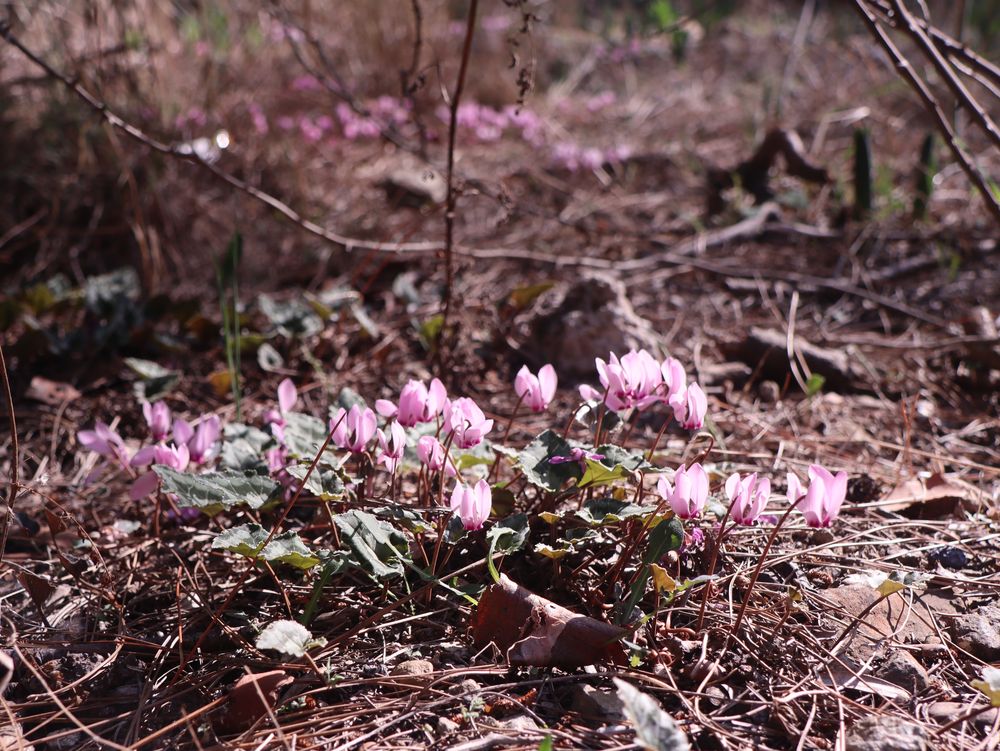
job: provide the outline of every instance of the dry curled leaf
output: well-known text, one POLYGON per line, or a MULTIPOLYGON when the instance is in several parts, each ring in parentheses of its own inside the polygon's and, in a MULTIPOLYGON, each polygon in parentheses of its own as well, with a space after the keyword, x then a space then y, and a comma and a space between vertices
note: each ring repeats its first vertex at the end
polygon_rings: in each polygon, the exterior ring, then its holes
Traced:
POLYGON ((227 731, 235 731, 248 727, 273 709, 280 689, 295 680, 283 670, 275 670, 262 673, 250 673, 240 678, 230 690, 226 710, 221 721, 222 728, 227 731))
POLYGON ((529 591, 502 575, 500 581, 484 591, 473 617, 472 630, 474 644, 481 649, 493 642, 503 653, 511 666, 537 666, 571 668, 609 660, 625 665, 626 655, 618 640, 627 633, 624 629, 571 611, 529 591))
POLYGON ((897 511, 910 518, 939 518, 950 515, 958 507, 964 504, 975 505, 977 499, 981 494, 974 486, 966 482, 940 474, 935 474, 926 479, 918 477, 907 480, 895 488, 885 499, 882 510, 897 511))

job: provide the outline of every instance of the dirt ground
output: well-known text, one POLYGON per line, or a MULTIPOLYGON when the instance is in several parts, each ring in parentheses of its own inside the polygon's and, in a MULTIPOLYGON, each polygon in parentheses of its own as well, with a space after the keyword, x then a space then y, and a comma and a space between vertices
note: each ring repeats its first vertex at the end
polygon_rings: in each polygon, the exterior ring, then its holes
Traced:
MULTIPOLYGON (((420 65, 409 68, 410 98, 398 96, 413 48, 412 29, 376 3, 309 18, 309 7, 259 12, 252 3, 210 3, 183 21, 138 1, 94 16, 46 3, 11 26, 21 42, 156 141, 228 145, 202 166, 129 138, 9 43, 0 51, 6 169, 0 179, 0 321, 16 431, 0 441, 7 499, 0 574, 1 749, 685 748, 708 749, 992 749, 999 743, 1000 713, 974 684, 1000 662, 1000 278, 997 224, 940 142, 926 214, 913 210, 922 144, 934 125, 848 7, 826 8, 805 20, 800 3, 749 3, 624 35, 623 17, 524 3, 483 3, 462 101, 489 107, 457 130, 452 300, 440 338, 442 300, 448 288, 443 183, 448 123, 441 92, 457 78, 466 16, 426 2, 420 65), (406 381, 435 377, 494 417, 494 517, 487 527, 441 549, 447 515, 418 506, 437 487, 409 465, 390 483, 361 459, 348 466, 362 481, 328 501, 310 489, 291 503, 189 515, 154 499, 129 500, 133 471, 111 471, 79 443, 78 432, 104 420, 136 446, 147 430, 139 396, 160 393, 175 414, 263 426, 284 377, 298 385, 300 411, 326 419, 328 405, 396 398, 406 381), (651 562, 641 560, 642 517, 580 517, 594 500, 655 502, 655 470, 626 474, 598 492, 534 487, 514 455, 547 429, 587 442, 596 426, 570 419, 582 402, 576 386, 598 383, 593 358, 640 347, 679 359, 708 395, 709 418, 701 431, 682 430, 654 410, 610 431, 611 442, 650 456, 657 469, 699 459, 709 469, 717 508, 729 473, 755 471, 772 478, 775 492, 762 523, 720 535, 717 516, 686 523, 683 547, 657 558, 672 585, 644 588, 633 612, 618 618, 629 587, 651 562), (479 644, 476 601, 490 583, 490 529, 521 512, 527 535, 496 561, 504 576, 573 613, 627 629, 622 653, 580 665, 511 664, 505 649, 479 644), (786 511, 785 476, 816 463, 849 474, 847 502, 833 526, 814 530, 786 511), (290 531, 331 558, 305 570, 212 547, 220 532, 249 522, 290 531), (350 558, 334 517, 368 509, 403 538, 405 566, 381 576, 350 558), (240 404, 232 399, 220 291, 215 272, 235 231, 243 238, 236 285, 241 333, 240 404), (767 195, 724 181, 769 138, 797 142, 818 180, 790 174, 787 156, 764 169, 767 195), (525 411, 512 387, 516 372, 552 362, 560 387, 546 413, 525 411), (280 619, 303 622, 315 640, 301 657, 259 647, 261 629, 280 619), (409 103, 370 136, 346 137, 351 117, 336 106, 375 108, 381 94, 409 103), (871 138, 873 206, 858 213, 854 145, 861 129, 871 138), (614 686, 616 677, 656 699, 645 720, 614 686), (269 206, 210 172, 212 168, 284 202, 269 206), (144 17, 148 36, 108 53, 144 17), (309 228, 329 228, 353 242, 331 243, 309 228), (46 26, 67 29, 64 49, 46 37, 46 26), (224 34, 211 12, 231 14, 224 34), (519 83, 533 81, 518 112, 519 83), (498 133, 489 125, 508 106, 498 133)), ((984 174, 1000 176, 1000 152, 968 123, 962 136, 984 174)))

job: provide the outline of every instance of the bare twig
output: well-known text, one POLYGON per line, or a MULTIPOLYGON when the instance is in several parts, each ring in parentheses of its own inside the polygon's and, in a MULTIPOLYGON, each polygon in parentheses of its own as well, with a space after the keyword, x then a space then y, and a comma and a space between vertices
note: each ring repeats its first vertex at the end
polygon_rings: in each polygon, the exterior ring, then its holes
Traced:
POLYGON ((904 23, 904 29, 923 50, 934 66, 941 78, 951 90, 960 104, 970 111, 975 120, 986 133, 995 146, 1000 147, 1000 130, 986 111, 971 94, 939 51, 900 0, 893 0, 893 4, 899 17, 904 23))
POLYGON ((442 321, 436 353, 442 363, 442 345, 447 334, 453 296, 454 268, 453 248, 454 242, 454 224, 457 199, 457 192, 454 185, 454 156, 457 128, 457 115, 467 73, 478 7, 478 0, 471 0, 470 2, 459 70, 455 88, 451 95, 446 173, 447 197, 445 216, 445 245, 444 249, 445 271, 445 282, 442 321))
POLYGON ((866 26, 882 47, 900 74, 917 93, 925 107, 932 116, 946 143, 961 167, 980 194, 995 220, 1000 224, 1000 203, 993 195, 983 176, 973 164, 971 158, 960 145, 952 127, 940 104, 935 98, 925 82, 915 73, 911 65, 878 22, 873 11, 869 8, 865 0, 855 0, 854 5, 866 26))
POLYGON ((3 514, 3 525, 0 534, 0 566, 3 562, 3 558, 9 531, 10 521, 14 512, 14 503, 19 485, 19 447, 16 420, 11 387, 2 345, 0 343, 0 375, 2 379, 5 392, 11 438, 10 473, 10 484, 8 489, 7 506, 3 514))
POLYGON ((64 74, 56 70, 22 43, 5 24, 0 24, 0 36, 37 66, 41 68, 52 78, 60 82, 111 125, 142 145, 159 153, 194 163, 220 180, 275 210, 308 232, 347 251, 358 249, 399 253, 424 253, 439 250, 441 243, 433 241, 402 243, 381 242, 352 238, 323 227, 305 218, 281 200, 251 185, 180 145, 167 144, 152 137, 111 110, 106 103, 64 74))

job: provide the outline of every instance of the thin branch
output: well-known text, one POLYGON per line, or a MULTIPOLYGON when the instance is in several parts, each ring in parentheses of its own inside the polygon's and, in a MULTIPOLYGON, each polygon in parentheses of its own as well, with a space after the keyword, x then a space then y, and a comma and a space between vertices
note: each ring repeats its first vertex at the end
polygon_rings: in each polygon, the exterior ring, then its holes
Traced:
MULTIPOLYGON (((971 66, 975 70, 994 82, 1000 82, 1000 67, 989 60, 979 55, 958 39, 950 36, 936 27, 928 24, 920 19, 914 19, 918 27, 930 36, 939 47, 950 57, 960 58, 971 66)), ((875 6, 891 24, 892 18, 891 9, 888 0, 875 0, 875 6)))
POLYGON ((19 484, 19 446, 12 391, 2 345, 0 345, 0 374, 2 378, 6 400, 11 437, 10 472, 10 484, 8 489, 7 506, 3 514, 3 520, 2 533, 0 533, 0 565, 2 565, 11 519, 14 513, 14 504, 19 484))
POLYGON ((479 0, 471 0, 469 8, 461 60, 455 89, 451 96, 446 173, 447 197, 445 216, 445 284, 442 323, 438 340, 437 352, 441 353, 441 345, 447 332, 453 294, 454 276, 454 260, 453 256, 454 236, 454 225, 457 195, 454 185, 454 155, 457 131, 457 114, 464 87, 469 62, 479 0))
POLYGON ((902 54, 879 24, 873 12, 868 7, 864 0, 855 0, 854 5, 869 30, 881 45, 900 74, 917 93, 932 116, 946 143, 961 167, 981 195, 988 209, 996 221, 1000 224, 1000 204, 983 177, 973 164, 971 158, 960 145, 946 115, 924 81, 914 72, 910 63, 902 54))
POLYGON ((107 104, 65 75, 56 70, 24 45, 11 31, 8 25, 0 23, 0 35, 52 78, 60 82, 111 125, 139 143, 156 152, 195 164, 213 175, 218 179, 273 209, 308 232, 347 251, 358 249, 398 253, 425 253, 440 250, 440 242, 432 241, 401 243, 382 242, 352 238, 323 227, 305 218, 281 200, 253 186, 200 157, 189 149, 159 141, 125 120, 109 108, 107 104))
POLYGON ((976 121, 987 134, 995 146, 1000 147, 1000 130, 989 115, 967 89, 941 54, 900 0, 893 0, 894 7, 905 25, 904 29, 924 51, 941 77, 961 104, 973 114, 976 121))

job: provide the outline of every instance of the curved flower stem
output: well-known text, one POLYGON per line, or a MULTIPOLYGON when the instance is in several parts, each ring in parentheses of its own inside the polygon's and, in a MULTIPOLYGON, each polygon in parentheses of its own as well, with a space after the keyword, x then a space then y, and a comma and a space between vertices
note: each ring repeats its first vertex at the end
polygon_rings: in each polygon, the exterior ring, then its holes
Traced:
MULTIPOLYGON (((727 534, 726 523, 729 519, 732 509, 732 503, 729 504, 720 525, 719 533, 715 541, 707 573, 710 578, 714 575, 720 549, 727 534)), ((703 624, 707 601, 712 588, 711 579, 705 583, 704 592, 699 610, 698 620, 695 631, 701 631, 703 624)), ((734 524, 728 531, 733 529, 734 524)))
POLYGON ((742 603, 736 619, 728 634, 719 659, 728 651, 739 630, 749 603, 752 590, 758 579, 768 554, 779 531, 793 510, 805 499, 804 495, 792 502, 780 518, 769 536, 755 568, 748 586, 746 595, 742 603))
MULTIPOLYGON (((220 607, 213 612, 211 619, 197 640, 193 648, 182 655, 181 660, 174 677, 169 685, 173 685, 183 676, 191 655, 196 655, 216 624, 222 625, 221 616, 228 608, 256 567, 251 564, 242 573, 220 607)), ((299 483, 296 491, 284 508, 277 521, 259 549, 266 547, 276 536, 301 495, 324 453, 330 444, 334 433, 346 417, 346 411, 329 430, 321 446, 309 464, 306 474, 299 483)), ((331 527, 339 548, 340 542, 336 526, 331 527)))
MULTIPOLYGON (((517 403, 510 417, 504 434, 501 443, 506 447, 507 440, 512 429, 513 423, 524 400, 523 393, 519 398, 517 403)), ((494 478, 499 467, 500 457, 496 456, 487 479, 488 483, 492 484, 494 478)))
POLYGON ((667 416, 661 426, 647 454, 646 461, 650 462, 666 429, 671 421, 670 416, 667 416))
POLYGON ((444 458, 441 469, 439 470, 438 477, 439 486, 438 489, 438 506, 444 506, 444 502, 443 498, 444 494, 445 472, 449 462, 455 467, 457 472, 457 467, 451 459, 450 454, 450 448, 454 439, 455 432, 451 432, 444 446, 444 458))

